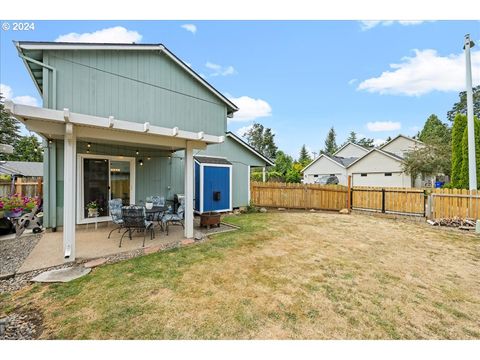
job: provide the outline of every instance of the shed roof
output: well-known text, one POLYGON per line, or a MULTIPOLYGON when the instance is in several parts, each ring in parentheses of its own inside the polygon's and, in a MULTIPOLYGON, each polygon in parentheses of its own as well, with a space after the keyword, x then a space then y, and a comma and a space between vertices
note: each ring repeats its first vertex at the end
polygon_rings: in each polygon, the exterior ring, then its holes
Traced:
POLYGON ((205 156, 194 156, 195 160, 200 163, 207 164, 226 165, 232 165, 231 161, 230 163, 226 158, 217 157, 205 156))
POLYGON ((268 165, 272 166, 274 165, 274 161, 273 161, 262 154, 250 145, 241 139, 241 138, 230 131, 226 133, 226 137, 228 137, 234 140, 261 159, 268 165))
POLYGON ((43 177, 43 162, 34 162, 12 161, 8 161, 4 163, 0 163, 0 174, 20 176, 37 177, 43 177))

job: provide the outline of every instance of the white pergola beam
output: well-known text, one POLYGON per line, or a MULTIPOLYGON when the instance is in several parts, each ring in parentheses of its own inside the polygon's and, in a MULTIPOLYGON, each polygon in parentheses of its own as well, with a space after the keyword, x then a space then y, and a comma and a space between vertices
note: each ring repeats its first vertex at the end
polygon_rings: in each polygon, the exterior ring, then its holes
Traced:
MULTIPOLYGON (((38 120, 64 124, 68 122, 83 127, 103 128, 107 129, 111 128, 131 133, 147 133, 150 135, 156 135, 168 137, 175 137, 191 141, 199 140, 199 132, 181 130, 177 127, 169 128, 152 125, 148 123, 140 123, 122 120, 114 119, 113 116, 107 117, 102 117, 70 112, 67 108, 62 111, 42 108, 32 106, 16 104, 10 101, 5 101, 5 107, 8 112, 26 124, 31 120, 38 120)), ((202 140, 208 143, 223 143, 224 137, 215 135, 203 134, 202 140)))

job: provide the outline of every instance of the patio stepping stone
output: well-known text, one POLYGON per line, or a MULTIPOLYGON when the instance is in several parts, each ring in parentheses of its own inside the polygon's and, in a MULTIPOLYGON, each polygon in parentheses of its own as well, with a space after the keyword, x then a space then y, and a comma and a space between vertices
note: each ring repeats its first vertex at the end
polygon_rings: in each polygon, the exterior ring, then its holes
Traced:
POLYGON ((78 267, 73 267, 62 269, 52 270, 44 272, 30 280, 33 282, 43 282, 47 283, 62 282, 68 282, 86 275, 91 272, 91 268, 86 268, 82 266, 76 266, 78 267))
POLYGON ((107 262, 107 259, 105 258, 99 258, 97 259, 91 260, 83 264, 85 265, 82 265, 86 268, 93 268, 102 265, 107 262))
POLYGON ((155 246, 153 246, 145 248, 144 250, 144 254, 150 254, 155 253, 161 250, 161 246, 159 245, 155 246))

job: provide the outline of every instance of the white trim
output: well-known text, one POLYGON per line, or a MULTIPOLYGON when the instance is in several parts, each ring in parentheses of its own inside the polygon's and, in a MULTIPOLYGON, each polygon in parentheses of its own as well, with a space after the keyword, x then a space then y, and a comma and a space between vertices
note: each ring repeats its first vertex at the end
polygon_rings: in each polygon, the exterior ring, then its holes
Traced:
MULTIPOLYGON (((77 190, 76 223, 79 224, 87 224, 91 223, 111 221, 111 215, 94 218, 84 218, 84 206, 85 208, 84 199, 84 174, 83 159, 107 159, 110 169, 110 161, 124 161, 130 163, 130 204, 135 204, 135 190, 136 180, 135 176, 136 166, 136 158, 130 157, 106 155, 102 155, 79 153, 76 158, 77 160, 77 190)), ((110 180, 108 180, 110 189, 108 193, 108 199, 111 199, 111 174, 109 170, 108 176, 110 180)))
POLYGON ((378 148, 373 148, 367 153, 363 156, 354 161, 347 166, 348 169, 356 163, 365 158, 375 151, 376 151, 399 162, 403 162, 403 160, 396 157, 378 148))
POLYGON ((36 43, 32 42, 20 42, 15 43, 16 47, 27 50, 135 50, 158 51, 165 54, 185 71, 198 81, 214 94, 235 112, 239 110, 237 106, 217 90, 191 68, 171 52, 164 45, 160 44, 116 44, 76 43, 56 43, 40 42, 36 43))
POLYGON ((184 236, 187 238, 193 238, 194 234, 194 214, 193 203, 194 181, 193 173, 194 169, 193 146, 192 142, 187 142, 185 150, 184 169, 184 191, 185 201, 184 224, 184 236))
POLYGON ((197 154, 193 156, 195 157, 204 157, 211 158, 226 159, 227 161, 227 157, 218 156, 206 155, 201 155, 197 153, 197 154))
POLYGON ((200 178, 199 187, 200 194, 199 209, 200 213, 203 213, 204 203, 204 193, 203 189, 204 185, 204 177, 203 164, 201 163, 199 163, 200 178))
POLYGON ((273 166, 274 164, 275 163, 260 153, 255 149, 249 145, 247 144, 236 135, 231 132, 227 132, 226 136, 231 138, 238 142, 239 144, 243 146, 250 151, 259 157, 267 163, 268 165, 273 166))
POLYGON ((367 149, 364 147, 354 143, 350 142, 348 142, 335 152, 333 155, 334 156, 349 145, 351 145, 355 146, 360 149, 364 151, 365 151, 365 153, 369 152, 369 149, 367 149))
POLYGON ((76 139, 74 126, 71 124, 65 124, 65 130, 66 134, 64 144, 64 195, 63 218, 63 251, 64 257, 74 261, 76 255, 75 248, 76 243, 75 214, 75 210, 76 174, 76 168, 75 164, 76 154, 76 147, 77 143, 76 139))
POLYGON ((325 154, 322 154, 319 156, 310 163, 304 168, 301 171, 302 174, 305 171, 312 165, 323 157, 327 158, 327 159, 336 164, 344 168, 346 168, 344 165, 336 161, 329 156, 325 154))
MULTIPOLYGON (((170 138, 175 137, 187 140, 192 140, 199 141, 199 137, 198 132, 193 132, 182 130, 177 130, 177 135, 173 135, 176 128, 169 128, 152 125, 149 125, 149 131, 145 133, 145 124, 122 120, 115 119, 111 116, 107 117, 102 117, 70 112, 66 109, 62 110, 56 110, 26 105, 16 104, 11 101, 5 101, 5 109, 13 116, 19 118, 24 124, 26 120, 33 119, 63 124, 67 123, 92 128, 113 129, 125 132, 149 135, 156 135, 170 138), (67 119, 64 114, 68 114, 67 119)), ((202 138, 202 142, 216 144, 221 143, 225 140, 223 136, 204 134, 202 138)))
POLYGON ((422 141, 415 139, 412 138, 404 135, 402 134, 400 134, 398 135, 389 141, 377 148, 381 150, 382 149, 386 146, 397 140, 398 138, 402 137, 406 139, 420 144, 424 144, 422 141))

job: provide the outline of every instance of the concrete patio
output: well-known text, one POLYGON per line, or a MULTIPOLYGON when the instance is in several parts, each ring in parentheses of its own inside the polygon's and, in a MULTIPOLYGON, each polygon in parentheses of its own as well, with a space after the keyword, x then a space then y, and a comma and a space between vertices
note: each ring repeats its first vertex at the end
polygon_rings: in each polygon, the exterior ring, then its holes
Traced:
MULTIPOLYGON (((120 238, 123 232, 114 231, 109 240, 108 235, 111 230, 116 227, 109 222, 99 223, 97 229, 91 223, 88 228, 85 225, 77 226, 76 235, 76 261, 98 258, 142 249, 143 237, 143 233, 133 233, 131 241, 126 234, 123 239, 121 249, 119 246, 120 238)), ((35 247, 31 252, 17 272, 21 273, 55 266, 67 263, 72 261, 63 257, 63 231, 46 232, 35 247)), ((161 231, 160 227, 156 224, 155 229, 155 238, 151 240, 148 232, 146 236, 145 249, 175 243, 180 243, 185 240, 183 228, 180 226, 170 226, 168 235, 161 231)), ((234 230, 235 228, 222 224, 220 228, 214 228, 209 230, 199 227, 198 219, 195 219, 194 226, 195 233, 200 231, 204 234, 214 233, 234 230)))

